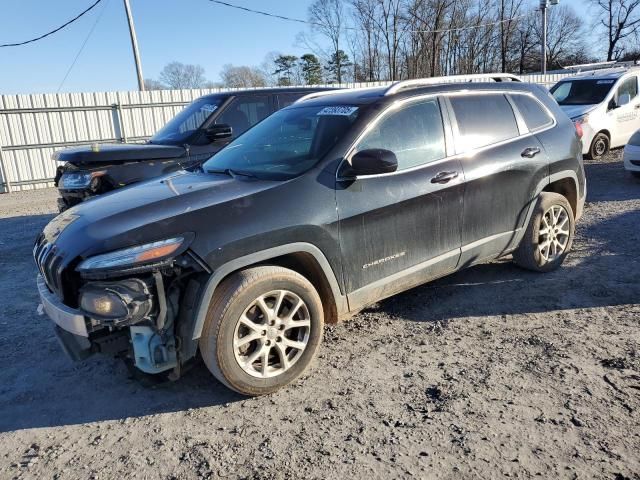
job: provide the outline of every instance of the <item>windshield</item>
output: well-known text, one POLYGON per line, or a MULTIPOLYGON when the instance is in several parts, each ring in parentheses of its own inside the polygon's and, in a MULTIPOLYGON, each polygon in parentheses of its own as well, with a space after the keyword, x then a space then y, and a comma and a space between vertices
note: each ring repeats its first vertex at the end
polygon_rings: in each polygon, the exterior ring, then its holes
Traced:
POLYGON ((255 126, 215 155, 202 166, 205 171, 255 176, 264 179, 283 180, 295 177, 311 168, 347 133, 359 114, 359 108, 354 106, 312 106, 280 110, 255 126))
POLYGON ((163 127, 150 139, 150 143, 161 144, 172 144, 179 145, 187 141, 219 107, 223 101, 223 98, 203 98, 195 101, 188 105, 163 127))
POLYGON ((576 80, 560 82, 550 90, 559 105, 594 105, 603 102, 615 83, 616 79, 603 79, 599 80, 592 79, 588 80, 576 80))

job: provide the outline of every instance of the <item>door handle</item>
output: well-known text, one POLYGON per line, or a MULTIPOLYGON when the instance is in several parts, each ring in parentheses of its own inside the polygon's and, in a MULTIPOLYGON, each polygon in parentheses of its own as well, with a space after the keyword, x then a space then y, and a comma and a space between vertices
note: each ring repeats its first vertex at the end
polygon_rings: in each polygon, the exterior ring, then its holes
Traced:
POLYGON ((436 175, 431 179, 431 183, 435 183, 444 184, 458 177, 459 173, 456 171, 444 171, 446 172, 441 172, 436 175))
POLYGON ((531 148, 526 148, 521 154, 522 157, 529 158, 533 158, 541 152, 540 148, 534 147, 529 147, 531 148))

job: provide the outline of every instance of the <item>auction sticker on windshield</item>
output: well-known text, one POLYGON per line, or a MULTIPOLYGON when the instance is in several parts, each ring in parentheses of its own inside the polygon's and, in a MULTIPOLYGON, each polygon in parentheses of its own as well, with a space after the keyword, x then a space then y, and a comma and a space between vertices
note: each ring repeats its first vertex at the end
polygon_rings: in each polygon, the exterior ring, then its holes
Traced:
POLYGON ((316 114, 319 116, 350 116, 358 111, 358 107, 350 106, 332 106, 330 107, 326 107, 316 114))
POLYGON ((217 105, 207 104, 206 104, 201 107, 201 111, 207 112, 208 113, 212 113, 216 111, 218 107, 217 105))

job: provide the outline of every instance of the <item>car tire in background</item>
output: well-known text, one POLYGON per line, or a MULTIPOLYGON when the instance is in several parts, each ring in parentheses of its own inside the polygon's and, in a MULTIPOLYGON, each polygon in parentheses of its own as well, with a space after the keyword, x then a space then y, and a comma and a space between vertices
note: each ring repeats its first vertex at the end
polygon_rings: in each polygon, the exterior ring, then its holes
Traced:
POLYGON ((566 197, 556 193, 548 192, 541 192, 523 239, 513 255, 514 262, 520 267, 539 272, 549 272, 558 268, 563 262, 571 248, 575 230, 575 221, 573 211, 566 197))
POLYGON ((294 271, 276 266, 259 266, 232 274, 219 285, 210 304, 199 344, 202 358, 213 375, 226 386, 242 394, 255 396, 271 393, 295 380, 311 365, 321 341, 323 333, 324 317, 321 299, 313 286, 306 278, 294 271))
POLYGON ((596 160, 601 158, 609 152, 610 148, 610 140, 608 136, 604 133, 600 132, 594 138, 591 144, 588 155, 586 155, 588 159, 596 160))

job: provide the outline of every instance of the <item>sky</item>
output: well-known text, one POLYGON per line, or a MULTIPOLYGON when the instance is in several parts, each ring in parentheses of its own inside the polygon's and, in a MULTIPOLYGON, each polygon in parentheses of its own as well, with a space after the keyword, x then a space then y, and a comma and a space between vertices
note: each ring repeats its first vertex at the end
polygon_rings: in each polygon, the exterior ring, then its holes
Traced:
MULTIPOLYGON (((219 71, 224 64, 247 65, 260 65, 267 53, 275 51, 300 55, 308 50, 296 42, 299 32, 308 31, 305 25, 243 12, 203 0, 130 0, 133 12, 145 78, 157 78, 163 66, 172 61, 203 65, 208 80, 219 81, 219 71)), ((103 0, 96 8, 62 31, 30 45, 0 49, 0 94, 135 90, 137 86, 126 16, 122 0, 103 0), (65 76, 94 24, 94 30, 65 81, 65 76)), ((93 0, 0 0, 0 44, 26 40, 40 35, 61 25, 88 7, 93 0)), ((313 0, 229 0, 232 3, 297 18, 306 18, 308 6, 313 0)), ((586 0, 560 0, 577 9, 586 0)))

